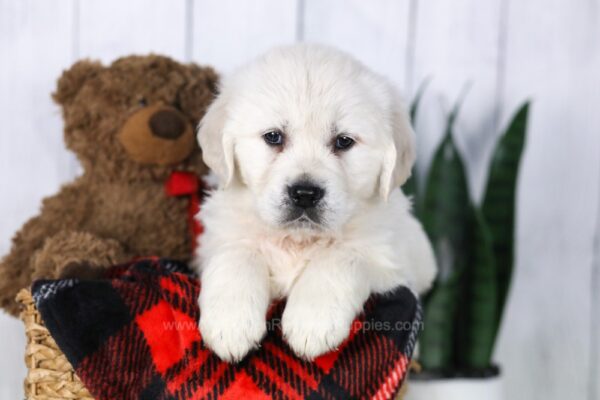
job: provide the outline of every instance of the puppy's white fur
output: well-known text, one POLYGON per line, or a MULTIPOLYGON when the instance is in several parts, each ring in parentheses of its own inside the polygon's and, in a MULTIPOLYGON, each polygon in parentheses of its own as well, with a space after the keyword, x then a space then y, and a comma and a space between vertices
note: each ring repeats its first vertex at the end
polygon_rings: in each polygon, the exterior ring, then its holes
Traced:
POLYGON ((223 359, 237 361, 258 344, 266 332, 265 315, 272 299, 287 297, 287 301, 282 320, 282 330, 287 341, 298 355, 311 359, 338 346, 348 334, 351 323, 371 293, 382 293, 404 284, 419 293, 429 288, 435 274, 435 264, 430 245, 420 225, 410 213, 410 204, 398 187, 409 177, 414 158, 413 134, 405 111, 391 85, 347 55, 324 46, 296 45, 275 49, 223 80, 219 96, 210 107, 200 125, 198 136, 205 162, 218 176, 219 186, 206 201, 199 216, 205 229, 197 256, 202 281, 200 330, 207 345, 223 359), (289 205, 287 187, 300 179, 309 179, 325 189, 318 222, 288 221, 289 205), (262 135, 273 128, 285 133, 285 146, 276 149, 266 144, 262 135), (357 143, 346 151, 331 151, 338 134, 350 135, 357 143))

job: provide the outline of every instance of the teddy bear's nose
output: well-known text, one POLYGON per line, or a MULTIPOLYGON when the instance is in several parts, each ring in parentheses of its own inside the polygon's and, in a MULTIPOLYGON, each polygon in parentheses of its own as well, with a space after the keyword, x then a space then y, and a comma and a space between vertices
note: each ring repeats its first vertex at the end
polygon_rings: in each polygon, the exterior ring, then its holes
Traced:
POLYGON ((185 122, 181 116, 177 112, 170 110, 160 110, 152 115, 149 121, 149 125, 152 131, 153 135, 165 139, 173 140, 178 138, 185 132, 185 122))

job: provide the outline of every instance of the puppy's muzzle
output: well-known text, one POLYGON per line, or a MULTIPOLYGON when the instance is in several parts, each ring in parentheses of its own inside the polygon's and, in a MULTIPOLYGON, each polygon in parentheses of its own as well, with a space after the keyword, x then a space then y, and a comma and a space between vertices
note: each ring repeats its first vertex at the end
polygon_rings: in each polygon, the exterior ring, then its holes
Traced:
POLYGON ((293 205, 302 209, 308 209, 316 207, 325 194, 325 189, 310 183, 303 182, 292 185, 288 187, 288 195, 293 205))

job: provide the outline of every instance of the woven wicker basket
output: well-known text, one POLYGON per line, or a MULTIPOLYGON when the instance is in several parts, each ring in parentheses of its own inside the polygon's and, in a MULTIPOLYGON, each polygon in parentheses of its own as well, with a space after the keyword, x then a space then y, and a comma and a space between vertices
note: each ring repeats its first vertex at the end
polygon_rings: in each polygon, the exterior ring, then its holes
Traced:
MULTIPOLYGON (((45 326, 36 308, 30 290, 22 289, 17 296, 17 300, 22 306, 20 317, 25 325, 27 340, 25 361, 28 371, 24 384, 25 393, 27 400, 68 400, 72 399, 83 400, 94 400, 76 374, 72 366, 61 351, 45 326)), ((408 386, 404 384, 396 400, 401 400, 408 386)), ((414 367, 414 362, 410 364, 414 367)))
POLYGON ((76 375, 73 368, 64 355, 60 350, 44 325, 34 304, 30 291, 23 289, 18 293, 17 300, 22 306, 20 317, 25 325, 27 340, 25 362, 28 370, 24 385, 26 398, 30 400, 65 400, 70 399, 93 400, 93 398, 76 375))

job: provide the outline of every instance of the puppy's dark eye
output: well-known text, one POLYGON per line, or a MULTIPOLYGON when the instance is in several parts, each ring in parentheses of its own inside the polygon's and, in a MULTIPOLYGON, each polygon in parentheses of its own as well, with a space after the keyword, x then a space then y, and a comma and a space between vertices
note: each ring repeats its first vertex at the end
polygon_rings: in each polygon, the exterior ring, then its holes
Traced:
POLYGON ((138 99, 138 105, 141 107, 146 107, 148 104, 147 100, 143 97, 138 99))
POLYGON ((283 145, 284 138, 282 132, 281 132, 277 130, 267 131, 263 136, 263 138, 268 145, 273 146, 279 146, 283 145))
POLYGON ((347 150, 352 147, 355 143, 354 139, 348 136, 344 135, 340 135, 336 137, 334 144, 334 150, 337 151, 343 151, 347 150))

